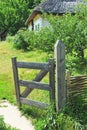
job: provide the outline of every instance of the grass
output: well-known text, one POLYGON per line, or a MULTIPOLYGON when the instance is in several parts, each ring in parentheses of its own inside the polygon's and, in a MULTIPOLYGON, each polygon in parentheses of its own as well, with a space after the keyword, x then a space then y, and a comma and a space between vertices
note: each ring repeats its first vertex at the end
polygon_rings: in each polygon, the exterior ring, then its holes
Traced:
MULTIPOLYGON (((6 98, 7 99, 11 102, 14 102, 15 104, 15 93, 13 77, 12 69, 11 58, 13 57, 17 57, 17 60, 21 61, 25 61, 29 62, 27 61, 40 62, 45 62, 49 59, 48 58, 47 54, 42 52, 43 51, 37 50, 27 52, 21 51, 23 50, 18 50, 14 49, 12 44, 10 43, 5 42, 1 42, 0 45, 0 99, 6 98)), ((43 100, 45 102, 49 102, 49 98, 48 99, 46 98, 45 100, 45 97, 49 97, 49 95, 47 92, 42 91, 38 90, 33 90, 35 91, 30 94, 30 98, 35 99, 36 99, 37 96, 37 100, 41 101, 43 100), (41 95, 43 96, 40 96, 41 95)), ((19 70, 20 78, 23 79, 27 79, 32 80, 38 72, 39 71, 35 71, 26 69, 21 69, 19 70)), ((47 77, 42 81, 48 82, 47 77)))

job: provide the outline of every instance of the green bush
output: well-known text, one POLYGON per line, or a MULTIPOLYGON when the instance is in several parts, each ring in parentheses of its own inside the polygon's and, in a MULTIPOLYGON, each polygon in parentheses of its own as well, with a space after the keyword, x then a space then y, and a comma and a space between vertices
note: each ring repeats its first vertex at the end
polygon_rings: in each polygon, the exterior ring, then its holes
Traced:
POLYGON ((54 46, 55 42, 57 39, 54 34, 54 31, 47 27, 46 27, 41 30, 37 32, 36 32, 35 36, 36 34, 36 42, 37 46, 35 46, 42 50, 48 52, 48 53, 53 51, 54 50, 54 46))
POLYGON ((15 36, 13 40, 14 46, 15 48, 20 49, 27 50, 28 46, 29 47, 28 39, 29 35, 27 38, 27 34, 29 34, 28 31, 20 30, 19 30, 15 36), (25 39, 25 37, 26 37, 26 38, 25 39))
POLYGON ((7 42, 12 43, 14 38, 14 36, 7 35, 6 40, 7 42))
POLYGON ((17 49, 30 50, 34 50, 32 49, 36 48, 40 49, 44 51, 48 51, 48 53, 52 51, 53 51, 54 47, 55 37, 53 35, 52 30, 51 33, 49 28, 43 28, 43 29, 37 32, 26 30, 19 30, 16 35, 15 35, 13 40, 11 41, 14 43, 14 47, 17 49))

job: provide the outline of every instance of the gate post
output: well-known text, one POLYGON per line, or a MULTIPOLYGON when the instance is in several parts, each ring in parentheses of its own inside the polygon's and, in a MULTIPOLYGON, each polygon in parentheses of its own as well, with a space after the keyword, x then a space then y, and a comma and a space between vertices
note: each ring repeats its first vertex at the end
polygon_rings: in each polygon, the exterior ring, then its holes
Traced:
POLYGON ((65 46, 61 41, 57 41, 55 45, 55 51, 54 49, 55 54, 56 64, 56 109, 57 113, 61 108, 63 108, 66 102, 66 92, 65 77, 65 46))
POLYGON ((49 82, 51 90, 50 93, 50 97, 51 103, 54 103, 55 101, 55 68, 54 59, 50 59, 49 62, 49 69, 50 67, 49 72, 49 82))
POLYGON ((16 57, 13 57, 12 59, 12 63, 13 73, 15 88, 16 94, 17 105, 19 106, 19 109, 21 105, 20 100, 20 90, 18 80, 19 80, 18 73, 17 64, 16 57))

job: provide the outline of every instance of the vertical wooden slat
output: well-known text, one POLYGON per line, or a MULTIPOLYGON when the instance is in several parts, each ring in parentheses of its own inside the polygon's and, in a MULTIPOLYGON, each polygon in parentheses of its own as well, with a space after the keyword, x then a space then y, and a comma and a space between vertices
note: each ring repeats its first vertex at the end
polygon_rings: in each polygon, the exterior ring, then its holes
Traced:
POLYGON ((55 47, 55 52, 56 66, 56 109, 57 113, 61 108, 63 108, 66 102, 66 92, 65 77, 65 48, 64 44, 60 41, 57 41, 55 47))
POLYGON ((16 57, 14 57, 13 59, 12 57, 12 62, 13 74, 15 87, 16 95, 17 103, 19 107, 21 106, 20 99, 20 90, 18 82, 19 78, 18 77, 18 71, 16 63, 17 61, 16 62, 16 57))
POLYGON ((51 102, 53 102, 54 104, 55 98, 55 68, 54 59, 50 59, 49 62, 49 82, 51 89, 50 94, 50 98, 51 102))

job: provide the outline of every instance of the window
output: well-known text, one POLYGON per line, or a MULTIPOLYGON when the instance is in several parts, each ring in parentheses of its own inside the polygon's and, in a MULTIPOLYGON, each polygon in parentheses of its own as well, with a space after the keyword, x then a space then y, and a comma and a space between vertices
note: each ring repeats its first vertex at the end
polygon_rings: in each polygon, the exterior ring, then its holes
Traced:
POLYGON ((40 30, 40 25, 38 23, 36 26, 35 24, 35 29, 36 31, 40 30))

